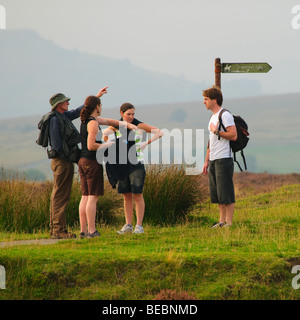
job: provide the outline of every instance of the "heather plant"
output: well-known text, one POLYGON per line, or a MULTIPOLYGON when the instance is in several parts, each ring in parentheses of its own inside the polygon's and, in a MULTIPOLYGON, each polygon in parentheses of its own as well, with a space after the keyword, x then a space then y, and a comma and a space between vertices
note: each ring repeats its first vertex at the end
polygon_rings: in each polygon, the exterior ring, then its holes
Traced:
POLYGON ((196 299, 193 295, 188 293, 189 292, 182 291, 184 292, 178 292, 174 290, 168 289, 163 289, 165 290, 161 290, 153 300, 196 300, 196 299))

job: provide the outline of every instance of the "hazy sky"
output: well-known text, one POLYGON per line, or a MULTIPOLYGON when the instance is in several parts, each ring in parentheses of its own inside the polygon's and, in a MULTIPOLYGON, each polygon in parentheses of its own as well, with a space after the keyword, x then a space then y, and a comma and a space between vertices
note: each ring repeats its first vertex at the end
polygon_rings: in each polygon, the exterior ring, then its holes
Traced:
POLYGON ((177 0, 81 0, 0 0, 0 4, 6 8, 7 29, 31 29, 36 31, 43 37, 52 41, 62 47, 119 59, 128 59, 135 65, 150 70, 184 77, 195 82, 207 81, 212 84, 214 80, 214 59, 219 56, 223 62, 268 62, 274 68, 267 74, 223 75, 221 79, 236 79, 245 77, 261 81, 264 93, 273 92, 300 92, 299 78, 300 66, 300 30, 293 29, 291 23, 294 16, 292 9, 295 5, 300 4, 300 0, 177 0))

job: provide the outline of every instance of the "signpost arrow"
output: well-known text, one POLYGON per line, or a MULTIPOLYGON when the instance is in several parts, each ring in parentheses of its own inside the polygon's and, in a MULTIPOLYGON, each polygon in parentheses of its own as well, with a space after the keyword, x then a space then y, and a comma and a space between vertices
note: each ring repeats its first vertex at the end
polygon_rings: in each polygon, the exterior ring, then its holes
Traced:
POLYGON ((269 72, 272 68, 268 63, 263 62, 261 63, 222 63, 221 66, 221 72, 224 73, 265 73, 269 72))
POLYGON ((221 63, 221 59, 216 57, 215 62, 215 85, 221 88, 221 73, 265 73, 269 72, 272 68, 269 64, 265 62, 257 63, 221 63))

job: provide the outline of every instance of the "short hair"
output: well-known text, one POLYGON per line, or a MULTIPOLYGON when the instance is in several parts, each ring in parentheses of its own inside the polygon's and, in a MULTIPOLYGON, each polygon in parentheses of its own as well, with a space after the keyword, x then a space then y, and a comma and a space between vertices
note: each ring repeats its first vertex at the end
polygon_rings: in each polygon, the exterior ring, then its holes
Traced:
POLYGON ((222 92, 220 88, 221 87, 216 86, 212 86, 211 88, 204 90, 203 91, 203 96, 206 97, 207 97, 212 100, 216 99, 219 106, 222 106, 223 101, 223 97, 222 92))

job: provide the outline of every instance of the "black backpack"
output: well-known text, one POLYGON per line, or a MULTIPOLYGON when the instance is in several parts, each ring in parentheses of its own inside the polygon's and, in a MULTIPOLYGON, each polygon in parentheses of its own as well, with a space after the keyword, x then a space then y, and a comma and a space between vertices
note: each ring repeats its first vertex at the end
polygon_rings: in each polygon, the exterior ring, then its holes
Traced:
MULTIPOLYGON (((249 140, 248 135, 249 137, 248 126, 244 119, 239 116, 233 116, 236 127, 237 133, 238 136, 236 141, 230 141, 230 146, 232 150, 234 156, 234 160, 238 165, 240 170, 243 171, 240 165, 236 159, 236 152, 241 151, 241 155, 243 159, 245 168, 247 171, 247 167, 245 158, 243 150, 247 145, 249 140)), ((219 115, 219 131, 222 127, 225 132, 227 130, 226 129, 222 122, 222 114, 226 111, 230 112, 230 111, 226 109, 222 109, 219 115)), ((219 138, 220 140, 220 135, 219 138)))

